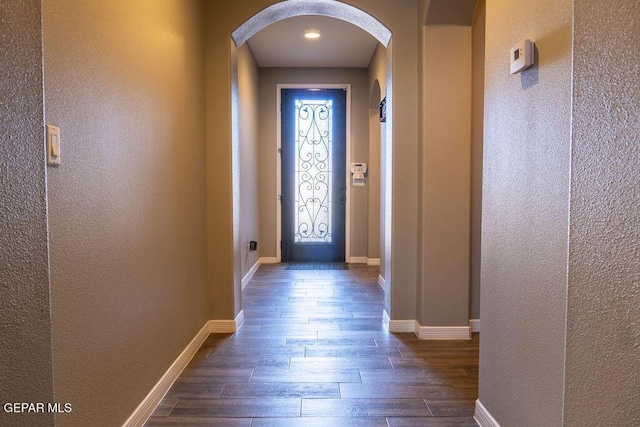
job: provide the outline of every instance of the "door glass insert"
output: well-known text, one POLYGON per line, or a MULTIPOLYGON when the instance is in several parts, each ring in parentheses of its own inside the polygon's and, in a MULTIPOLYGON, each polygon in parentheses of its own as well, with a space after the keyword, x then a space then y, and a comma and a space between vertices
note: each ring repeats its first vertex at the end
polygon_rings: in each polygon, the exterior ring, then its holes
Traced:
POLYGON ((295 241, 299 243, 332 243, 332 220, 331 216, 333 199, 331 182, 332 162, 332 100, 304 100, 296 99, 295 105, 295 241))

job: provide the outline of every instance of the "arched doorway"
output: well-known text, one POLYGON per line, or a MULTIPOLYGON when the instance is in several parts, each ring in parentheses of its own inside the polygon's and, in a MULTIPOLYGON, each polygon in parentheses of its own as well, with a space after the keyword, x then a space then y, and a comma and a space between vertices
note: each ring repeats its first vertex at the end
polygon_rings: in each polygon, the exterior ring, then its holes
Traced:
MULTIPOLYGON (((240 177, 238 85, 238 49, 254 35, 270 25, 284 19, 312 15, 329 17, 341 20, 362 28, 386 48, 386 68, 383 73, 388 82, 387 88, 391 89, 392 75, 392 33, 386 26, 369 14, 349 4, 333 1, 287 0, 267 7, 250 18, 232 32, 230 45, 231 55, 231 120, 233 202, 233 238, 234 248, 241 248, 239 216, 240 208, 240 177)), ((380 184, 385 205, 380 206, 380 210, 385 213, 382 228, 384 232, 380 237, 382 249, 380 255, 381 271, 386 271, 390 276, 391 220, 391 181, 392 175, 391 150, 392 122, 391 107, 392 103, 391 92, 389 89, 386 95, 389 114, 387 116, 384 140, 387 146, 383 153, 388 159, 383 163, 387 169, 381 172, 382 178, 380 184)), ((234 269, 236 280, 240 277, 240 253, 237 249, 234 253, 234 269)), ((235 286, 235 299, 236 315, 241 305, 241 287, 235 286)), ((386 292, 387 313, 390 312, 390 293, 387 287, 386 292)))

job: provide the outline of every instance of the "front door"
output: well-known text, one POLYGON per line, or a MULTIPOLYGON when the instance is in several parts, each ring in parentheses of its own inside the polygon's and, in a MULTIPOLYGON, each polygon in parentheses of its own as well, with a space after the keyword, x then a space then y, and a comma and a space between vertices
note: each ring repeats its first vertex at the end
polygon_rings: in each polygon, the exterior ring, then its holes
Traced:
POLYGON ((282 242, 282 262, 345 262, 346 150, 346 89, 309 90, 305 89, 281 89, 281 112, 282 242))

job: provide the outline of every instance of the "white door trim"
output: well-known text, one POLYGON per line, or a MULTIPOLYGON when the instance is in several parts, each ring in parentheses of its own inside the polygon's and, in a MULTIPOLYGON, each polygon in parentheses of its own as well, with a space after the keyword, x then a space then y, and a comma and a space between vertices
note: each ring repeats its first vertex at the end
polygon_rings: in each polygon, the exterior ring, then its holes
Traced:
MULTIPOLYGON (((281 89, 307 89, 311 88, 330 89, 346 89, 346 113, 345 158, 346 163, 345 174, 346 195, 345 218, 345 262, 350 259, 350 214, 351 210, 350 179, 350 172, 349 166, 351 162, 351 84, 276 84, 276 133, 277 131, 276 142, 277 144, 276 151, 281 149, 281 89)), ((282 217, 282 208, 279 197, 282 193, 281 160, 281 156, 279 150, 276 156, 276 202, 277 211, 276 220, 276 247, 277 261, 282 262, 281 251, 282 229, 281 225, 282 217)))

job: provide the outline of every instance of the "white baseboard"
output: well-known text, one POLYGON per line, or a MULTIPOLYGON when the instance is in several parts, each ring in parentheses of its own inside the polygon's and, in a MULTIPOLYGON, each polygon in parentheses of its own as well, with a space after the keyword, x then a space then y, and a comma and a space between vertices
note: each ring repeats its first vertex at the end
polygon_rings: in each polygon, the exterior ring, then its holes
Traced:
POLYGON ((242 289, 246 288, 245 287, 249 282, 261 264, 260 257, 242 279, 241 284, 242 289))
MULTIPOLYGON (((420 340, 467 340, 471 339, 471 332, 469 326, 441 326, 443 327, 422 326, 414 319, 410 319, 408 320, 390 320, 384 324, 388 324, 389 332, 405 333, 408 332, 413 332, 420 340)), ((387 313, 385 312, 383 316, 387 313)))
POLYGON ((277 257, 259 257, 255 263, 247 273, 242 280, 241 285, 242 289, 244 289, 258 269, 262 264, 274 264, 278 263, 277 257))
POLYGON ((380 275, 378 277, 378 283, 381 288, 385 291, 386 291, 386 282, 384 278, 380 275))
POLYGON ((143 426, 172 385, 200 348, 210 333, 209 322, 207 322, 182 352, 139 405, 123 425, 123 427, 134 427, 143 426))
POLYGON ((386 311, 387 310, 383 310, 383 322, 387 327, 388 329, 390 321, 390 317, 386 311))
POLYGON ((478 398, 475 403, 474 418, 480 427, 500 427, 500 425, 484 406, 482 404, 478 398))
POLYGON ((232 333, 236 332, 239 327, 244 323, 244 312, 241 310, 234 320, 210 320, 207 324, 209 328, 209 333, 232 333))
POLYGON ((235 320, 210 320, 208 323, 210 333, 231 333, 235 332, 236 328, 235 320))
POLYGON ((243 325, 243 324, 245 320, 244 312, 245 311, 241 310, 236 317, 234 321, 235 323, 235 328, 234 332, 243 325))
POLYGON ((415 332, 418 325, 416 321, 412 319, 413 320, 389 320, 389 331, 392 332, 404 333, 405 332, 415 332))
POLYGON ((471 319, 469 320, 469 324, 472 333, 475 332, 480 332, 480 319, 471 319))
POLYGON ((467 340, 471 339, 470 326, 445 326, 441 327, 421 326, 416 321, 417 327, 415 333, 420 340, 467 340))
POLYGON ((373 266, 380 265, 380 260, 379 258, 357 257, 349 257, 348 262, 350 264, 364 264, 373 266))

